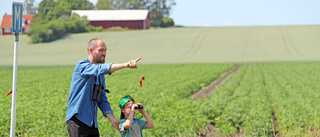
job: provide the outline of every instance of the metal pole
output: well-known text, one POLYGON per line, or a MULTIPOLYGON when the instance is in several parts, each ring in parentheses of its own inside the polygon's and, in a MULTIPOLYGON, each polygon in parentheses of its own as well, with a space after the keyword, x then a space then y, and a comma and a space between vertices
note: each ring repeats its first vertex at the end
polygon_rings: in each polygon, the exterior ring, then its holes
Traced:
POLYGON ((14 54, 13 71, 13 79, 12 96, 12 102, 11 119, 11 124, 10 133, 10 137, 14 137, 15 135, 15 118, 16 114, 15 116, 16 108, 16 91, 17 87, 16 89, 17 83, 17 67, 18 49, 19 33, 20 32, 15 32, 14 43, 14 54))

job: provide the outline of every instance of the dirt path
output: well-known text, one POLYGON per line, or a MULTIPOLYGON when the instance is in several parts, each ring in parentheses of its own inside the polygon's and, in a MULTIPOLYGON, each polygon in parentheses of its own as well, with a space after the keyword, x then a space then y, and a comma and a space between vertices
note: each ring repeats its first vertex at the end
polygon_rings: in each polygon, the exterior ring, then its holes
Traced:
POLYGON ((236 73, 238 69, 242 67, 241 65, 237 65, 235 68, 227 73, 222 77, 216 80, 207 86, 206 90, 201 90, 191 95, 190 98, 195 98, 193 99, 197 100, 201 97, 205 98, 206 96, 211 97, 211 94, 217 89, 217 85, 218 87, 221 83, 222 85, 226 84, 226 79, 231 77, 236 73), (225 83, 222 83, 223 82, 225 83))
MULTIPOLYGON (((200 90, 197 92, 191 95, 190 98, 195 98, 193 99, 197 100, 202 97, 203 98, 207 97, 205 96, 211 97, 211 94, 214 93, 217 88, 217 86, 223 85, 227 83, 227 79, 229 79, 243 66, 241 65, 237 65, 235 68, 227 73, 222 77, 212 82, 212 83, 207 86, 206 90, 200 90)), ((221 136, 221 134, 217 131, 212 131, 212 130, 214 127, 215 126, 210 123, 205 127, 204 127, 199 130, 204 132, 203 133, 199 133, 196 135, 202 137, 209 136, 221 136)))

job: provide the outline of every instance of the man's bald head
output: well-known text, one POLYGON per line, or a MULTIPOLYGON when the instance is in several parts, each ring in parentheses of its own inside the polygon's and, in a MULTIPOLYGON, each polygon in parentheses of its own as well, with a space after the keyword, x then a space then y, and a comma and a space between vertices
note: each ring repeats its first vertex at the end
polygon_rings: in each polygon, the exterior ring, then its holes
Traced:
POLYGON ((88 44, 87 51, 88 49, 88 54, 90 54, 90 48, 94 49, 93 50, 97 48, 99 45, 103 43, 104 42, 100 39, 98 38, 94 38, 90 40, 88 44))

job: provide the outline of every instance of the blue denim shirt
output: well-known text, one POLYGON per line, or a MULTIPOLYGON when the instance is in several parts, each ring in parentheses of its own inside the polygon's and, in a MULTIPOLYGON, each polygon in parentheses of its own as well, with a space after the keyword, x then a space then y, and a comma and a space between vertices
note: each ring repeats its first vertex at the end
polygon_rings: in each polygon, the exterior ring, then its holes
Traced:
POLYGON ((105 79, 104 75, 108 74, 111 75, 110 68, 113 63, 98 65, 93 63, 89 59, 85 60, 79 61, 75 67, 72 77, 71 85, 67 107, 66 116, 66 122, 75 115, 77 119, 84 123, 90 127, 92 127, 94 122, 95 128, 98 128, 97 117, 97 105, 102 112, 104 116, 113 113, 111 109, 110 104, 106 96, 106 92, 101 92, 101 97, 99 102, 92 100, 94 84, 98 84, 103 85, 106 89, 105 83, 105 79), (99 75, 100 80, 101 81, 97 80, 99 75))

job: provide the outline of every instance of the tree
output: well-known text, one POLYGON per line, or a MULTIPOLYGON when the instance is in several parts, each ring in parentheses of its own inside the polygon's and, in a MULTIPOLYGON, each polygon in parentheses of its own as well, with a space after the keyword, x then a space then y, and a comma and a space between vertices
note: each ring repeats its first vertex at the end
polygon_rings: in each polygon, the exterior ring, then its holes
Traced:
POLYGON ((97 1, 96 6, 98 10, 108 10, 112 9, 112 1, 114 0, 98 0, 98 3, 97 1))
POLYGON ((163 15, 161 14, 162 13, 156 10, 152 10, 150 13, 150 26, 155 27, 159 27, 161 25, 161 21, 163 17, 163 15))
POLYGON ((97 9, 102 10, 113 10, 128 9, 128 0, 98 0, 97 4, 96 5, 97 9))
POLYGON ((161 23, 160 27, 167 27, 174 26, 174 22, 173 19, 167 17, 163 17, 161 21, 161 23))
POLYGON ((171 11, 173 6, 176 4, 175 0, 153 0, 148 8, 150 11, 150 25, 154 27, 159 27, 161 25, 161 21, 163 17, 169 17, 171 11))
POLYGON ((147 4, 148 5, 152 2, 149 0, 129 0, 128 5, 129 3, 128 8, 129 9, 145 9, 147 4))
POLYGON ((43 18, 41 19, 49 21, 51 20, 60 18, 62 16, 66 16, 64 15, 70 16, 72 10, 86 10, 93 9, 95 8, 93 4, 87 0, 46 0, 42 0, 40 4, 39 3, 38 13, 38 17, 43 18))
POLYGON ((87 0, 66 0, 69 4, 70 6, 68 7, 72 10, 90 10, 95 8, 94 4, 90 2, 87 0))
POLYGON ((36 13, 36 7, 34 7, 34 1, 36 0, 25 0, 23 4, 23 10, 24 14, 31 14, 36 13))
MULTIPOLYGON (((53 1, 55 0, 42 0, 39 5, 38 9, 38 13, 37 13, 36 17, 38 17, 43 20, 50 20, 52 19, 51 15, 50 18, 47 19, 47 16, 49 12, 53 12, 52 10, 54 10, 55 5, 56 7, 56 2, 53 1)), ((49 13, 51 14, 53 13, 49 13)))
POLYGON ((46 42, 52 41, 60 38, 70 33, 75 33, 95 31, 103 31, 102 27, 94 27, 90 25, 89 21, 84 18, 75 15, 70 17, 71 10, 83 10, 94 9, 94 5, 87 0, 42 0, 39 5, 38 12, 33 18, 32 27, 28 34, 31 38, 31 43, 46 42))
POLYGON ((155 11, 160 12, 162 16, 168 17, 169 16, 172 9, 176 4, 175 0, 151 0, 151 4, 150 5, 149 4, 147 8, 151 11, 155 11))

